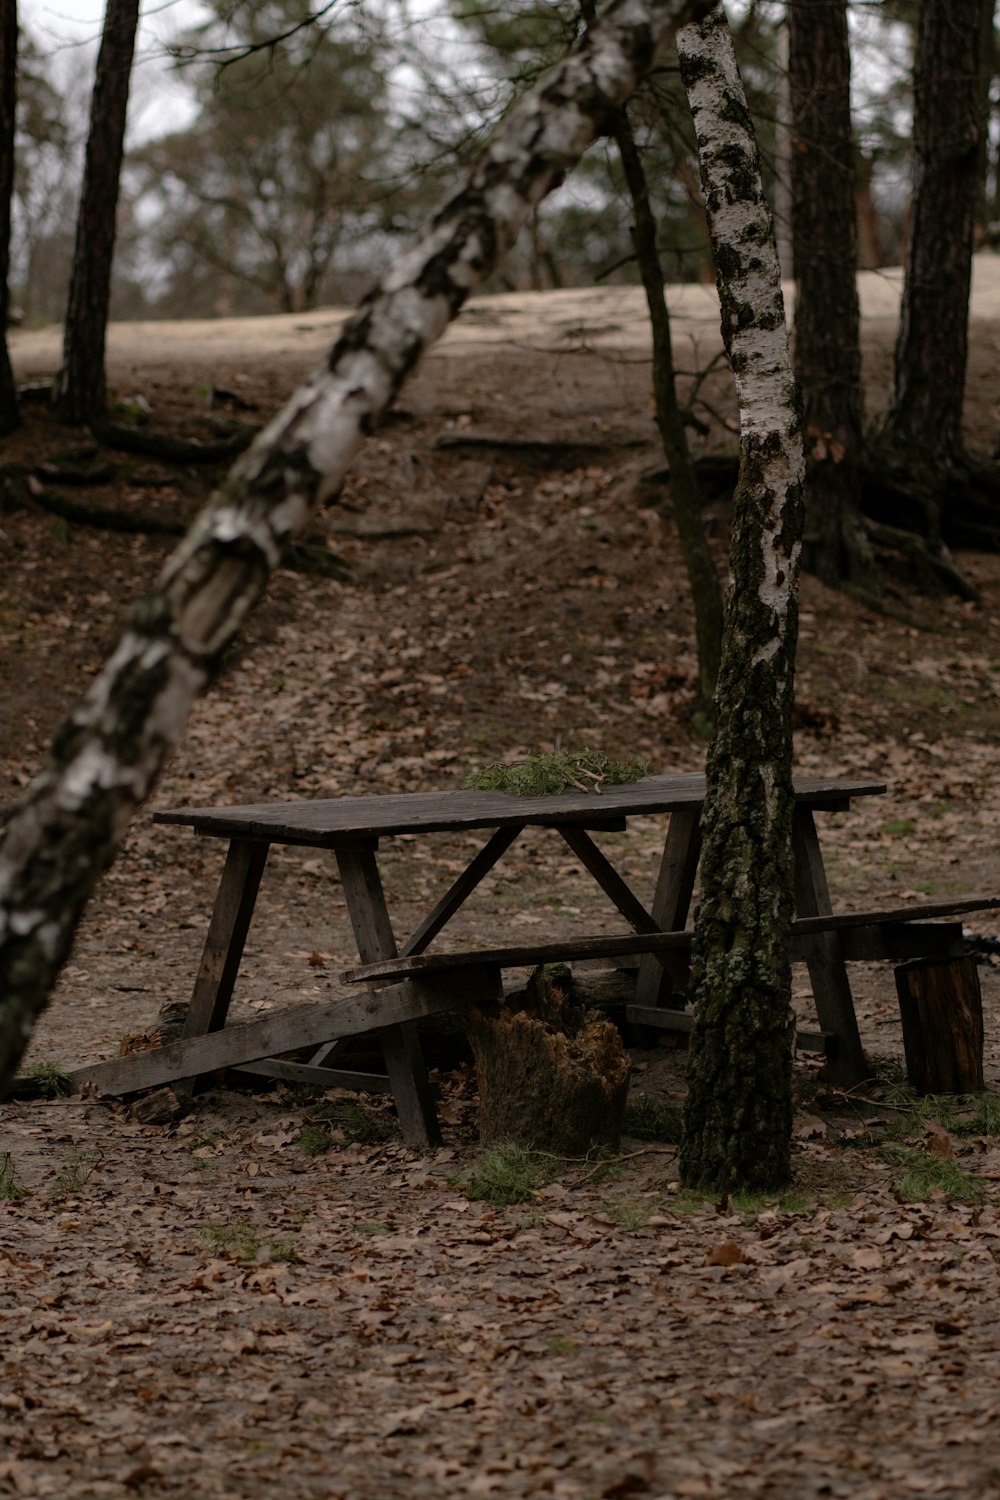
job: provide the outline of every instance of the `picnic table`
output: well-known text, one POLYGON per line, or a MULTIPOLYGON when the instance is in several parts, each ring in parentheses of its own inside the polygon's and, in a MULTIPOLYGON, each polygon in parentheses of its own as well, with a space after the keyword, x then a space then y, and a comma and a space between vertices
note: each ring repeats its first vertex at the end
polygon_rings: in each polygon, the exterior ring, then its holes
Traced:
MULTIPOLYGON (((181 808, 154 813, 158 824, 190 826, 197 835, 229 840, 226 858, 182 1036, 162 1047, 76 1070, 73 1082, 118 1095, 184 1082, 228 1067, 276 1076, 363 1089, 391 1089, 405 1139, 422 1146, 440 1139, 416 1021, 501 992, 502 969, 559 960, 640 956, 634 1001, 626 1013, 634 1022, 687 1029, 692 1019, 670 999, 692 937, 687 926, 700 849, 700 816, 706 789, 703 774, 657 775, 600 789, 526 798, 486 791, 376 795, 240 806, 181 808), (328 849, 334 855, 361 965, 343 976, 360 991, 347 999, 283 1008, 253 1022, 225 1025, 270 846, 328 849), (621 935, 547 940, 463 952, 427 951, 480 883, 528 827, 550 829, 565 843, 632 929, 621 935), (485 843, 408 937, 398 942, 387 905, 377 858, 382 842, 403 835, 452 834, 487 830, 485 843), (669 815, 658 879, 649 905, 637 895, 592 835, 626 830, 630 818, 669 815), (384 1076, 336 1067, 337 1057, 348 1039, 374 1030, 380 1038, 387 1071, 384 1076), (284 1060, 275 1054, 314 1048, 307 1063, 284 1060)), ((882 781, 797 776, 793 828, 796 909, 792 955, 808 965, 819 1026, 812 1043, 827 1050, 833 1080, 848 1087, 867 1076, 846 964, 854 958, 906 958, 917 952, 953 951, 961 926, 916 921, 952 913, 963 905, 833 915, 815 814, 847 810, 854 798, 885 793, 882 781)))

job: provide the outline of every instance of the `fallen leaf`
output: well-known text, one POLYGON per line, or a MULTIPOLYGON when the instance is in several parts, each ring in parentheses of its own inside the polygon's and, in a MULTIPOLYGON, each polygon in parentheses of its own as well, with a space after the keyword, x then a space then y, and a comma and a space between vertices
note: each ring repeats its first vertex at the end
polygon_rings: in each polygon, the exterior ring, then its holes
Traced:
POLYGON ((706 1264, 728 1267, 743 1262, 745 1258, 742 1249, 736 1243, 729 1241, 715 1247, 709 1251, 706 1257, 706 1264))

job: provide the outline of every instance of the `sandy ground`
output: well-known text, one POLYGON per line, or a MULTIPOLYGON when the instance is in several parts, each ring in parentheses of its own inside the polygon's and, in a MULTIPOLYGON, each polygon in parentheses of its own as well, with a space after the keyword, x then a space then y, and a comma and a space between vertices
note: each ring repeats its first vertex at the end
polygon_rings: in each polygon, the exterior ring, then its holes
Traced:
MULTIPOLYGON (((582 345, 597 350, 648 351, 649 333, 643 293, 640 287, 605 287, 472 298, 434 352, 436 357, 478 353, 499 345, 558 354, 582 345)), ((345 309, 322 308, 306 314, 208 321, 144 322, 111 325, 108 342, 108 376, 119 384, 157 365, 211 366, 215 361, 261 361, 273 368, 308 368, 331 344, 349 313, 345 309)), ((718 302, 714 287, 697 284, 670 287, 669 303, 679 364, 693 353, 702 364, 720 349, 718 302)), ((888 331, 897 322, 902 280, 899 267, 859 275, 862 315, 868 332, 888 331)), ((10 334, 11 355, 22 378, 52 373, 60 357, 60 329, 48 328, 10 334)), ((983 324, 1000 321, 1000 255, 982 254, 975 259, 971 315, 984 336, 983 324)), ((793 288, 785 285, 786 305, 793 306, 793 288)))

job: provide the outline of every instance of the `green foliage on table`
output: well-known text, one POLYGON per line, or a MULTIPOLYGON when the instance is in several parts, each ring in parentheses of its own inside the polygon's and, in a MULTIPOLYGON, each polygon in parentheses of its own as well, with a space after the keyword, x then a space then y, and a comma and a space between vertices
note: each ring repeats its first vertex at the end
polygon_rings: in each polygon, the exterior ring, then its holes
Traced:
POLYGON ((557 794, 569 789, 598 792, 603 784, 620 784, 638 781, 648 773, 644 762, 611 758, 596 750, 582 749, 574 751, 539 752, 509 765, 493 763, 470 774, 465 783, 467 789, 498 791, 516 796, 529 797, 557 794))

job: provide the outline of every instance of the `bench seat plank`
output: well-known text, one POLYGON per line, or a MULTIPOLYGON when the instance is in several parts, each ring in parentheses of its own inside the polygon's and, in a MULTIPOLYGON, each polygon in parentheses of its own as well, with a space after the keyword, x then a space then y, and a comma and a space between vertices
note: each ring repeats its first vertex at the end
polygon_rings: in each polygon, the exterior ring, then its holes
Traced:
MULTIPOLYGON (((1000 897, 965 898, 949 903, 927 903, 882 911, 830 914, 796 919, 792 924, 793 958, 797 959, 796 940, 806 940, 819 933, 841 932, 846 958, 853 960, 893 960, 948 952, 961 937, 961 924, 933 921, 938 918, 1000 908, 1000 897)), ((514 968, 532 965, 675 951, 689 948, 694 934, 690 931, 622 934, 564 940, 545 943, 535 941, 509 947, 416 955, 357 966, 343 972, 342 979, 348 983, 363 983, 386 979, 426 976, 483 964, 514 968)))

